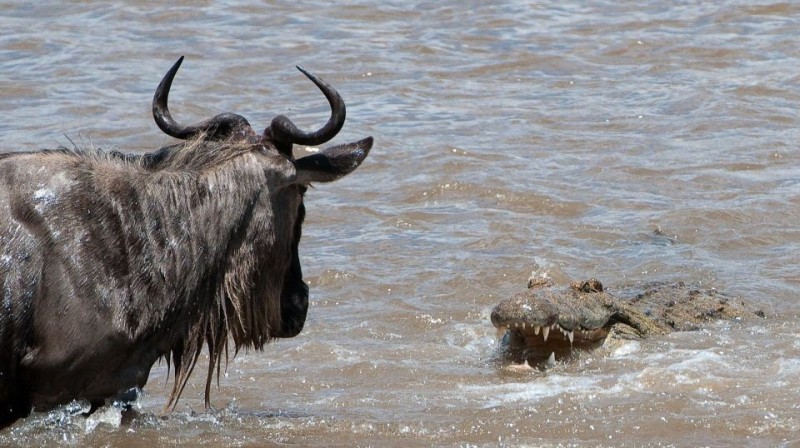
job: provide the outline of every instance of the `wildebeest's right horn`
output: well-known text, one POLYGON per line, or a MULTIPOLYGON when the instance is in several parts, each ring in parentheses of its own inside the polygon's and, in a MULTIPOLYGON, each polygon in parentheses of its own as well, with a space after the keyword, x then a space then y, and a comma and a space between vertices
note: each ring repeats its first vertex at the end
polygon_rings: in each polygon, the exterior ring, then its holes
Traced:
POLYGON ((168 109, 168 96, 174 77, 184 58, 182 55, 166 74, 158 86, 153 99, 152 108, 154 119, 161 130, 170 136, 181 139, 189 139, 201 133, 206 133, 206 138, 212 140, 219 140, 229 138, 238 132, 243 136, 248 135, 255 135, 248 121, 240 115, 229 113, 220 114, 212 118, 196 124, 187 126, 182 126, 175 122, 168 109))
POLYGON ((273 119, 270 126, 272 137, 281 142, 313 146, 321 144, 331 140, 340 131, 343 126, 345 121, 346 111, 344 101, 336 90, 326 82, 299 66, 296 67, 311 80, 321 90, 328 100, 331 108, 331 116, 327 123, 320 129, 314 132, 304 132, 300 130, 286 117, 282 115, 273 119))

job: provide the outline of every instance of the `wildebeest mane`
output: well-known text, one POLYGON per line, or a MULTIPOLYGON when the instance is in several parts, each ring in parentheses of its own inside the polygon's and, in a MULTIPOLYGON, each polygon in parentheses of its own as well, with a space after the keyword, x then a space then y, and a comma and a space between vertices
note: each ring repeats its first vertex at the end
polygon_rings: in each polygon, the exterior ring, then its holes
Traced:
MULTIPOLYGON (((204 133, 200 133, 191 139, 180 143, 165 146, 155 151, 145 153, 123 152, 116 150, 108 150, 98 147, 61 146, 54 149, 42 149, 35 154, 57 153, 75 156, 82 159, 99 164, 109 163, 113 165, 122 163, 130 167, 135 167, 150 171, 164 170, 183 171, 200 171, 215 167, 240 155, 253 150, 253 145, 239 139, 232 138, 224 141, 208 141, 204 133)), ((15 153, 0 154, 1 158, 15 153)))

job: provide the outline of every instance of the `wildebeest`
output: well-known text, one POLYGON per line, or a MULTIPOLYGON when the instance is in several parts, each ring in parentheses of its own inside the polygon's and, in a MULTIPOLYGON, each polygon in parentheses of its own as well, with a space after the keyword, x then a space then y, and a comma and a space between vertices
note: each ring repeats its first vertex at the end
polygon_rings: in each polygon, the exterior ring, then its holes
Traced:
POLYGON ((166 407, 176 404, 204 346, 209 353, 205 398, 208 407, 211 379, 228 355, 229 339, 236 354, 242 348, 261 349, 270 339, 293 337, 303 329, 308 307, 308 286, 303 282, 298 250, 305 210, 302 198, 311 182, 331 182, 357 169, 372 147, 372 138, 332 147, 295 160, 292 150, 294 144, 314 146, 331 140, 345 122, 345 105, 337 91, 318 77, 298 67, 326 96, 333 112, 327 123, 316 132, 302 132, 284 115, 275 118, 260 136, 243 116, 227 113, 187 127, 177 124, 166 107, 171 84, 184 57, 180 58, 161 80, 153 100, 153 115, 159 127, 168 135, 185 141, 142 155, 70 148, 0 155, 0 411, 0 428, 34 410, 45 410, 74 399, 86 399, 96 406, 130 389, 145 386, 152 365, 163 356, 174 370, 174 385, 166 407))

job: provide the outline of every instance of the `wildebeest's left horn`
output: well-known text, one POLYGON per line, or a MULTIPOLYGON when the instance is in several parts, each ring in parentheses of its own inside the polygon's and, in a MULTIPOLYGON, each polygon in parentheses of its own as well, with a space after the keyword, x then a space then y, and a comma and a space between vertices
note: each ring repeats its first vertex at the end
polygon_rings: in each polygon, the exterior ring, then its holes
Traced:
POLYGON ((170 136, 180 139, 189 139, 201 133, 206 133, 206 138, 212 140, 219 140, 231 137, 237 132, 242 136, 255 134, 248 121, 240 115, 229 113, 220 114, 212 118, 196 124, 187 126, 182 126, 175 122, 168 109, 168 95, 174 78, 184 58, 182 55, 166 74, 158 86, 153 99, 152 108, 154 119, 161 130, 170 136))
POLYGON ((296 67, 319 87, 328 100, 331 108, 331 116, 327 123, 320 129, 314 132, 304 132, 300 130, 286 117, 282 115, 273 119, 270 126, 270 130, 273 138, 281 142, 313 146, 321 144, 331 140, 340 131, 343 126, 345 121, 346 111, 344 101, 336 90, 326 82, 299 66, 296 67))

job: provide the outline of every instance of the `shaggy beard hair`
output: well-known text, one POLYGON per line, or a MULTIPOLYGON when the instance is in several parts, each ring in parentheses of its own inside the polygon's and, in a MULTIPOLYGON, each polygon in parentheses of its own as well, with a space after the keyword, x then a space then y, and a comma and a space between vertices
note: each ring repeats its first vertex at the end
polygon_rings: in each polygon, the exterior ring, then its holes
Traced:
MULTIPOLYGON (((174 368, 174 384, 164 411, 174 409, 196 365, 205 345, 208 350, 209 359, 205 389, 205 406, 210 407, 210 391, 215 369, 218 384, 224 358, 226 367, 229 359, 228 339, 233 342, 235 356, 241 348, 262 349, 264 345, 273 339, 270 335, 281 331, 281 294, 290 260, 278 264, 272 263, 267 267, 260 265, 269 254, 255 252, 263 248, 262 244, 248 240, 246 221, 234 226, 234 230, 230 236, 234 242, 228 254, 221 258, 226 265, 210 267, 207 272, 216 272, 199 287, 198 291, 206 291, 205 297, 195 297, 196 308, 189 313, 187 326, 184 333, 165 356, 168 366, 174 368)), ((208 142, 202 135, 189 141, 143 156, 138 162, 142 168, 152 172, 162 170, 181 172, 213 173, 215 183, 238 182, 235 178, 236 170, 230 170, 230 179, 220 179, 219 167, 235 161, 238 156, 254 150, 253 145, 242 141, 208 142)), ((294 239, 299 240, 303 215, 302 211, 295 225, 294 239)), ((288 252, 292 245, 280 248, 273 247, 279 243, 272 240, 268 245, 281 252, 288 252)), ((232 198, 233 202, 245 202, 246 198, 232 198)), ((273 257, 279 261, 283 257, 273 257)), ((293 249, 297 250, 296 240, 293 249)))

